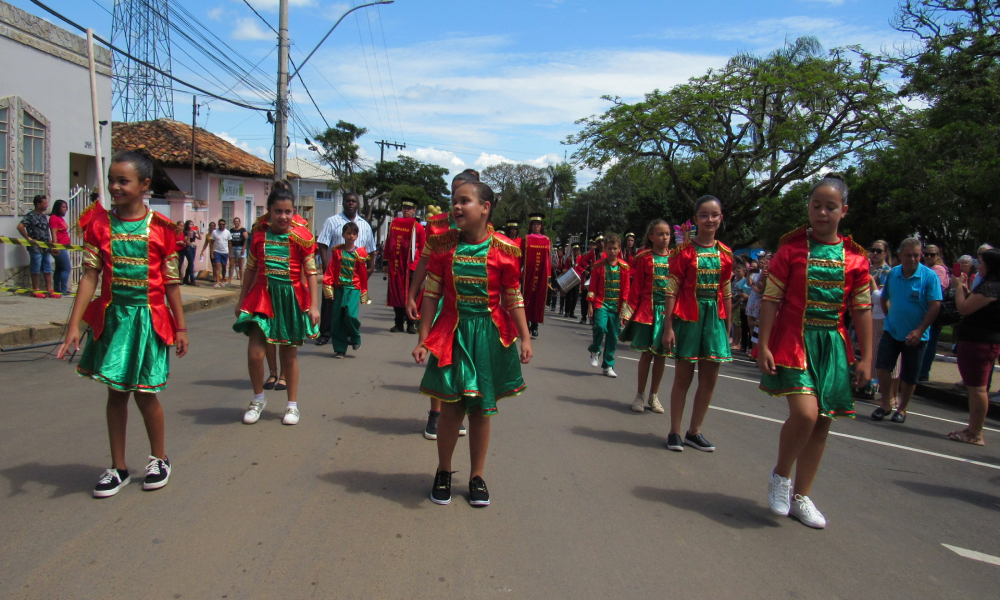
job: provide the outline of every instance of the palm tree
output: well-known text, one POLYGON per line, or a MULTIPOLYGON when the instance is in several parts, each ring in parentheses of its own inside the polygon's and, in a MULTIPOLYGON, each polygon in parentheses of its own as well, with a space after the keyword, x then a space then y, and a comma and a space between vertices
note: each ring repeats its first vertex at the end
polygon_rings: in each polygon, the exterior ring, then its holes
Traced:
POLYGON ((545 196, 548 200, 550 205, 550 216, 549 220, 550 226, 554 221, 554 206, 557 198, 558 197, 560 205, 574 193, 577 183, 576 172, 570 164, 564 162, 554 165, 548 165, 544 171, 546 179, 545 196))

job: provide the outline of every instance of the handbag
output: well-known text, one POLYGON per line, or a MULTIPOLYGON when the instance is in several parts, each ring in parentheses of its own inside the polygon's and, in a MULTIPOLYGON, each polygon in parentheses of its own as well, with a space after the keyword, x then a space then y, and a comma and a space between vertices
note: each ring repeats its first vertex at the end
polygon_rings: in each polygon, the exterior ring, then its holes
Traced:
POLYGON ((934 326, 941 327, 957 324, 962 318, 958 310, 955 298, 956 293, 955 286, 951 286, 944 291, 938 314, 934 322, 934 326))

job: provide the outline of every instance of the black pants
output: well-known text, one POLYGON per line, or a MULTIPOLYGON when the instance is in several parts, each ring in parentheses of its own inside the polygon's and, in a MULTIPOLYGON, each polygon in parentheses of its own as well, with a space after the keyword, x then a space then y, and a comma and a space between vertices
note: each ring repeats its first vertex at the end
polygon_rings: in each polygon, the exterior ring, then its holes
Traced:
POLYGON ((321 314, 319 331, 320 337, 331 338, 332 325, 333 309, 334 302, 332 298, 328 299, 324 297, 321 304, 321 314))
POLYGON ((751 331, 748 322, 748 318, 745 309, 741 308, 740 313, 741 336, 740 345, 741 350, 747 351, 747 350, 751 349, 751 331))
POLYGON ((570 317, 575 317, 575 312, 577 301, 579 294, 579 285, 566 293, 565 300, 565 316, 570 317))
POLYGON ((586 293, 582 293, 580 297, 581 319, 587 317, 588 306, 588 302, 587 298, 586 293))
POLYGON ((187 261, 184 277, 184 282, 194 286, 195 283, 195 266, 194 262, 197 250, 195 246, 187 246, 184 251, 185 257, 187 261))
POLYGON ((415 322, 406 316, 406 312, 404 307, 393 307, 394 313, 395 327, 401 328, 405 325, 409 326, 414 324, 415 322))

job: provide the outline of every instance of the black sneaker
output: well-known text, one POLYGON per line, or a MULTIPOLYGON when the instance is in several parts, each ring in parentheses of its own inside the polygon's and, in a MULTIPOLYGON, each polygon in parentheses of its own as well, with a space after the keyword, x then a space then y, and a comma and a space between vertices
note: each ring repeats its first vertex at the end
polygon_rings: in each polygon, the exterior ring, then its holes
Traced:
POLYGON ((389 331, 394 333, 399 332, 404 332, 404 329, 402 325, 395 325, 394 327, 390 328, 390 330, 389 331))
POLYGON ((683 451, 684 442, 680 434, 670 433, 668 436, 666 445, 669 450, 679 452, 683 451))
POLYGON ((906 419, 906 414, 902 413, 898 410, 895 410, 890 418, 891 422, 903 424, 906 419))
POLYGON ((359 341, 356 343, 352 344, 352 348, 356 351, 360 349, 362 345, 360 341, 359 341))
POLYGON ((346 356, 346 352, 335 351, 333 357, 337 359, 341 359, 345 357, 346 356))
POLYGON ((538 337, 539 335, 538 327, 536 325, 535 327, 529 329, 530 334, 533 339, 538 337))
POLYGON ((448 505, 451 501, 451 473, 447 471, 438 471, 436 474, 430 498, 434 503, 441 505, 448 505))
POLYGON ((438 423, 440 416, 440 412, 433 411, 429 411, 428 419, 424 434, 425 439, 432 440, 437 440, 437 435, 438 423))
POLYGON ((715 446, 710 443, 701 433, 694 434, 686 433, 684 442, 696 449, 706 452, 712 452, 715 450, 715 446))
POLYGON ((407 326, 406 331, 407 334, 417 334, 417 331, 414 324, 410 322, 407 326))
POLYGON ((329 343, 330 339, 328 336, 321 336, 316 340, 315 345, 320 346, 322 346, 328 343, 329 343))
POLYGON ((106 470, 99 480, 93 491, 94 498, 101 498, 113 496, 123 487, 130 483, 130 475, 127 469, 121 470, 111 468, 106 470))
POLYGON ((474 507, 484 507, 490 505, 489 493, 484 480, 480 477, 476 475, 469 483, 470 494, 469 499, 470 505, 474 507))
POLYGON ((171 468, 169 459, 160 459, 154 456, 149 456, 150 461, 146 468, 146 475, 143 481, 143 485, 142 489, 147 491, 154 490, 164 487, 167 483, 169 479, 171 468))

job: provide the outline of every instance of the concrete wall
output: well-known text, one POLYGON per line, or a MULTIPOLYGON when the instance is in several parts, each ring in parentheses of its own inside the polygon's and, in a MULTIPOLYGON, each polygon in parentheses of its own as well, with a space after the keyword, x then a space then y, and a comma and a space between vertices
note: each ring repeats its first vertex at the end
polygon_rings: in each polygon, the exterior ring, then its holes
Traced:
MULTIPOLYGON (((246 221, 248 203, 250 207, 250 217, 256 219, 257 209, 266 210, 266 200, 271 184, 270 180, 230 175, 218 175, 198 171, 195 180, 195 199, 208 201, 207 207, 195 208, 191 202, 172 203, 170 218, 175 221, 184 221, 190 219, 203 232, 207 231, 207 224, 222 218, 223 206, 220 194, 220 185, 223 180, 241 181, 243 185, 243 200, 234 200, 234 215, 244 221, 243 226, 248 228, 246 221), (252 196, 251 201, 246 198, 252 196)), ((178 187, 183 190, 190 189, 191 169, 165 168, 165 172, 178 187)))
MULTIPOLYGON (((93 159, 95 153, 86 40, 0 1, 0 105, 10 106, 10 137, 8 145, 10 195, 0 199, 0 236, 20 237, 15 228, 26 210, 31 210, 31 199, 20 198, 19 164, 21 116, 25 110, 46 124, 46 186, 50 201, 68 198, 71 181, 85 180, 90 188, 95 185, 100 174, 93 159), (82 162, 78 156, 73 160, 70 155, 81 155, 90 159, 82 162)), ((108 49, 95 45, 99 110, 100 119, 110 121, 112 106, 111 57, 108 49)), ((25 248, 0 244, 0 271, 4 279, 29 263, 25 248)), ((105 166, 111 150, 111 124, 103 128, 101 143, 105 166)))

